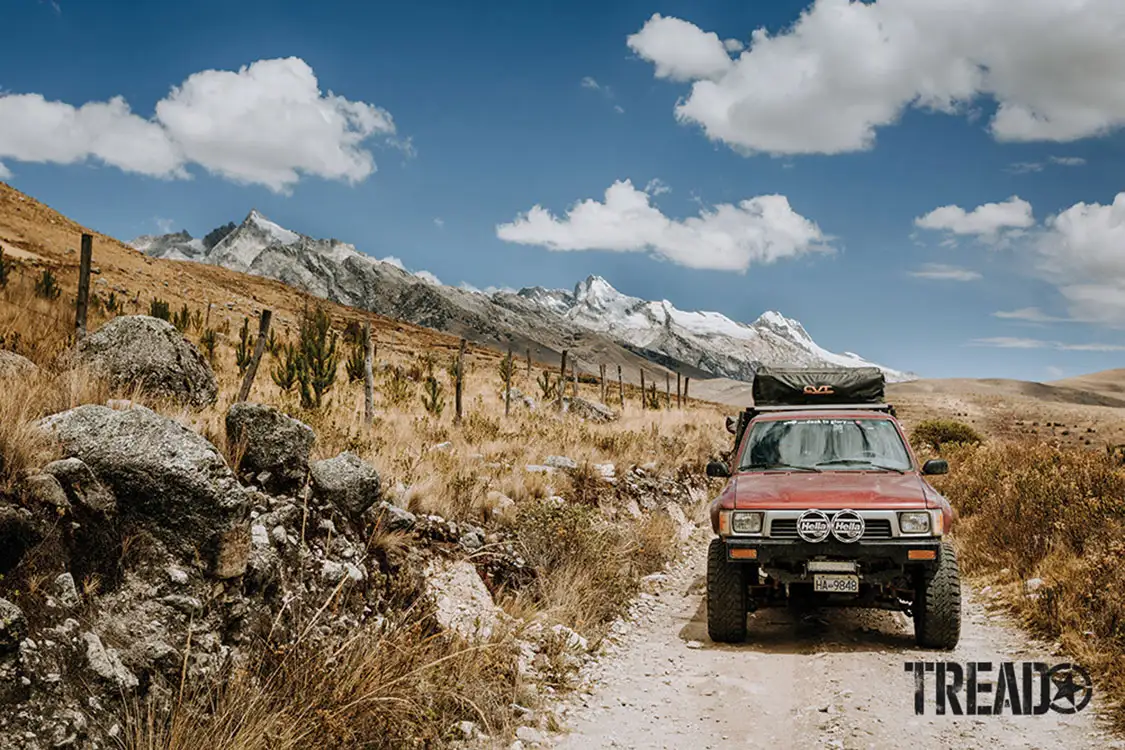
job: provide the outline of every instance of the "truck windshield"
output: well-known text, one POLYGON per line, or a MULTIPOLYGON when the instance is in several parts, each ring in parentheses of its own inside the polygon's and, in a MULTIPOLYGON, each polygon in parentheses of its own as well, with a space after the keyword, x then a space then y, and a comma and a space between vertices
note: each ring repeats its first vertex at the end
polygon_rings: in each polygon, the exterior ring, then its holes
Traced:
POLYGON ((819 419, 765 420, 753 425, 739 462, 739 470, 797 469, 838 471, 892 471, 900 473, 912 469, 908 453, 898 431, 890 420, 865 418, 855 419, 819 419))

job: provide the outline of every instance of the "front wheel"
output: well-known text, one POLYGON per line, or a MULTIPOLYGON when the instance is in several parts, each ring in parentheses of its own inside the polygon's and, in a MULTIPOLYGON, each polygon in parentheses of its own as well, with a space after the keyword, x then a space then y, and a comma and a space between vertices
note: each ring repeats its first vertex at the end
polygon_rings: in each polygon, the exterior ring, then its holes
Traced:
POLYGON ((922 576, 917 586, 913 611, 916 641, 920 647, 949 650, 953 649, 959 641, 961 625, 961 596, 958 564, 954 547, 946 541, 942 546, 941 557, 938 567, 922 576))
POLYGON ((708 631, 711 641, 723 643, 741 642, 745 640, 747 629, 748 586, 745 565, 731 563, 728 559, 725 541, 713 538, 708 551, 707 584, 707 609, 708 631))

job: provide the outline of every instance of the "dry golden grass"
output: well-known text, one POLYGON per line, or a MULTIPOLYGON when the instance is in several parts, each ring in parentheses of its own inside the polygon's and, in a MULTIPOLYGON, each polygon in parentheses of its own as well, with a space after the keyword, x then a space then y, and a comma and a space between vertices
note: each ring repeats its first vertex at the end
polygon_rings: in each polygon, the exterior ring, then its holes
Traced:
MULTIPOLYGON (((517 589, 496 591, 499 605, 529 621, 570 626, 595 639, 631 596, 641 576, 658 569, 674 557, 676 528, 661 514, 636 519, 613 510, 617 494, 591 467, 596 463, 613 462, 621 473, 640 463, 701 473, 704 462, 728 441, 718 409, 695 403, 683 411, 643 411, 634 388, 618 422, 604 425, 586 423, 542 403, 535 412, 514 404, 511 416, 504 416, 499 353, 471 348, 466 363, 463 421, 454 423, 453 386, 446 372, 455 350, 438 336, 403 329, 392 346, 381 340, 377 357, 375 422, 366 425, 362 384, 348 382, 341 357, 338 377, 320 410, 303 409, 296 394, 282 391, 269 375, 275 358, 265 355, 249 399, 276 406, 308 423, 317 432, 314 459, 351 451, 378 467, 391 498, 414 511, 507 528, 534 568, 534 581, 517 589), (438 417, 423 409, 420 382, 391 373, 423 373, 428 359, 444 386, 446 410, 438 417), (560 454, 580 463, 577 472, 537 473, 524 468, 560 454), (498 515, 503 495, 515 504, 498 515)), ((262 644, 218 683, 156 689, 145 703, 131 707, 122 746, 142 750, 209 747, 221 750, 260 748, 441 746, 457 722, 470 719, 492 736, 510 734, 511 702, 535 700, 521 692, 511 634, 498 634, 491 642, 475 647, 427 632, 416 618, 387 632, 361 631, 344 644, 262 644)), ((72 299, 42 300, 33 295, 33 268, 24 268, 0 292, 0 333, 9 347, 29 357, 43 369, 40 378, 7 382, 0 394, 0 494, 18 492, 19 479, 57 455, 34 423, 47 414, 113 397, 134 400, 198 430, 237 465, 238 446, 226 444, 225 417, 242 381, 234 358, 240 319, 219 331, 214 363, 221 390, 217 404, 197 411, 135 389, 114 392, 86 372, 69 368, 65 354, 72 343, 72 299)), ((409 536, 376 527, 368 540, 368 553, 394 557, 412 543, 409 536)), ((517 367, 512 386, 535 396, 541 368, 517 367)), ((102 306, 91 312, 91 331, 112 316, 102 306)), ((31 570, 8 577, 32 586, 38 575, 31 570)), ((599 387, 582 383, 579 395, 596 399, 599 387)), ((562 659, 558 670, 548 670, 561 686, 565 678, 562 659)), ((190 328, 184 335, 199 346, 201 330, 190 328)))
POLYGON ((1002 591, 1006 602, 1034 631, 1061 642, 1065 650, 1093 671, 1103 695, 1109 696, 1116 725, 1125 726, 1125 467, 1104 452, 1065 448, 1028 440, 995 442, 979 446, 960 446, 944 451, 951 463, 950 474, 934 482, 960 513, 956 534, 966 572, 1002 591), (1044 585, 1033 592, 1026 591, 1025 580, 1040 577, 1044 585))
POLYGON ((512 640, 501 633, 488 642, 472 645, 444 635, 428 633, 417 623, 393 627, 386 631, 362 630, 343 643, 313 645, 303 641, 281 650, 257 652, 246 665, 236 667, 213 685, 173 686, 165 706, 153 701, 132 705, 121 745, 128 750, 302 750, 306 748, 388 748, 441 746, 457 736, 459 721, 471 720, 487 734, 503 736, 510 730, 510 703, 524 699, 519 687, 516 652, 512 640))

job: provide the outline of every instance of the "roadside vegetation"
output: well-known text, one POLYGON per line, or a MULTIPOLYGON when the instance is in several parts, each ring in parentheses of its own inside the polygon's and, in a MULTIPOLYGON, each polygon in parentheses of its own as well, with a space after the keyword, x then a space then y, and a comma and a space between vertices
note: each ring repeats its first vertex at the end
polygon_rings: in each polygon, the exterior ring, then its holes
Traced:
POLYGON ((1109 451, 1057 446, 1045 441, 1027 439, 974 444, 966 441, 942 447, 941 455, 950 461, 950 474, 934 478, 934 484, 950 500, 959 515, 956 533, 963 568, 1035 633, 1053 642, 1092 672, 1102 699, 1109 700, 1115 725, 1125 729, 1125 466, 1109 451))
MULTIPOLYGON (((532 585, 493 591, 498 606, 521 621, 571 627, 595 644, 647 576, 676 557, 678 525, 664 513, 630 511, 623 481, 634 466, 649 476, 681 477, 700 485, 705 462, 727 443, 720 410, 696 403, 682 410, 668 410, 662 398, 642 409, 639 390, 630 388, 619 419, 606 425, 583 421, 542 400, 544 382, 558 394, 557 369, 517 359, 509 367, 500 353, 471 349, 465 361, 464 418, 455 425, 453 407, 456 341, 446 348, 416 347, 408 334, 376 342, 374 424, 366 424, 359 348, 345 326, 312 301, 291 325, 273 329, 249 400, 277 406, 315 429, 314 458, 328 458, 348 450, 379 468, 386 498, 412 511, 499 529, 517 539, 535 576, 532 585), (525 470, 554 456, 570 458, 578 468, 551 472, 525 470), (506 418, 503 383, 506 377, 516 389, 506 418), (609 470, 617 480, 610 484, 600 472, 609 470)), ((214 684, 164 685, 176 698, 171 716, 142 701, 131 706, 119 742, 129 749, 363 747, 441 746, 461 720, 473 721, 486 733, 500 738, 512 730, 513 704, 535 707, 540 692, 519 677, 514 635, 502 630, 481 644, 436 632, 423 609, 405 603, 400 617, 377 630, 364 628, 346 642, 261 643, 246 663, 233 666, 214 684)), ((0 289, 0 348, 25 356, 41 369, 35 377, 8 378, 0 394, 0 495, 19 501, 19 479, 59 455, 34 423, 43 416, 83 404, 128 398, 188 425, 210 440, 235 465, 237 446, 227 446, 223 419, 235 398, 256 340, 256 321, 239 318, 233 326, 214 311, 142 299, 127 307, 171 321, 212 363, 221 386, 217 404, 197 411, 136 391, 116 392, 86 372, 70 368, 65 353, 73 342, 73 295, 51 282, 52 294, 44 294, 43 272, 4 265, 5 282, 0 289)), ((32 555, 0 582, 0 594, 29 609, 43 578, 32 555)), ((95 291, 88 327, 91 332, 125 310, 119 293, 102 288, 95 291)), ((370 545, 392 551, 410 545, 404 535, 376 529, 370 545)), ((570 671, 560 664, 547 688, 566 688, 570 671)), ((579 382, 579 396, 597 402, 600 386, 579 382)))

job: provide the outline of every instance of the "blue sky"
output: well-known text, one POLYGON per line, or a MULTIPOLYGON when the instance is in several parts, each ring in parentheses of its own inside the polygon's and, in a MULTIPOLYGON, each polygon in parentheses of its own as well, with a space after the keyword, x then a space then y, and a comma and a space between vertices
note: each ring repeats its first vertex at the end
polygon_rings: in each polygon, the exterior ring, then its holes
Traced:
MULTIPOLYGON (((1048 0, 1028 0, 1018 21, 1000 0, 901 0, 888 8, 823 1, 796 27, 805 2, 411 2, 52 2, 10 0, 4 6, 5 46, 0 65, 0 172, 8 182, 79 221, 126 240, 169 224, 198 236, 254 207, 284 226, 309 235, 342 239, 377 257, 392 256, 456 285, 569 287, 588 274, 600 274, 625 293, 750 321, 769 308, 801 321, 820 345, 928 376, 1053 378, 1117 366, 1125 359, 1125 205, 1111 207, 1125 180, 1124 13, 1113 0, 1095 0, 1061 18, 1048 0), (233 174, 217 174, 230 124, 202 84, 174 111, 155 108, 191 75, 298 57, 321 90, 356 104, 351 131, 327 132, 317 120, 298 133, 278 110, 264 111, 253 132, 278 131, 233 174), (75 107, 123 96, 131 111, 52 131, 37 119, 63 116, 26 95, 75 107), (617 194, 641 205, 620 216, 613 205, 566 218, 576 201, 607 202, 606 189, 627 179, 617 194), (774 216, 756 216, 756 197, 776 195, 788 201, 774 216), (682 222, 730 203, 730 221, 682 222), (200 117, 211 118, 207 142, 186 140, 200 117), (888 40, 872 44, 863 27, 879 20, 888 40), (351 137, 344 157, 317 144, 351 137), (550 212, 529 223, 525 214, 537 205, 550 212)), ((275 66, 257 85, 269 88, 293 69, 275 66)))

